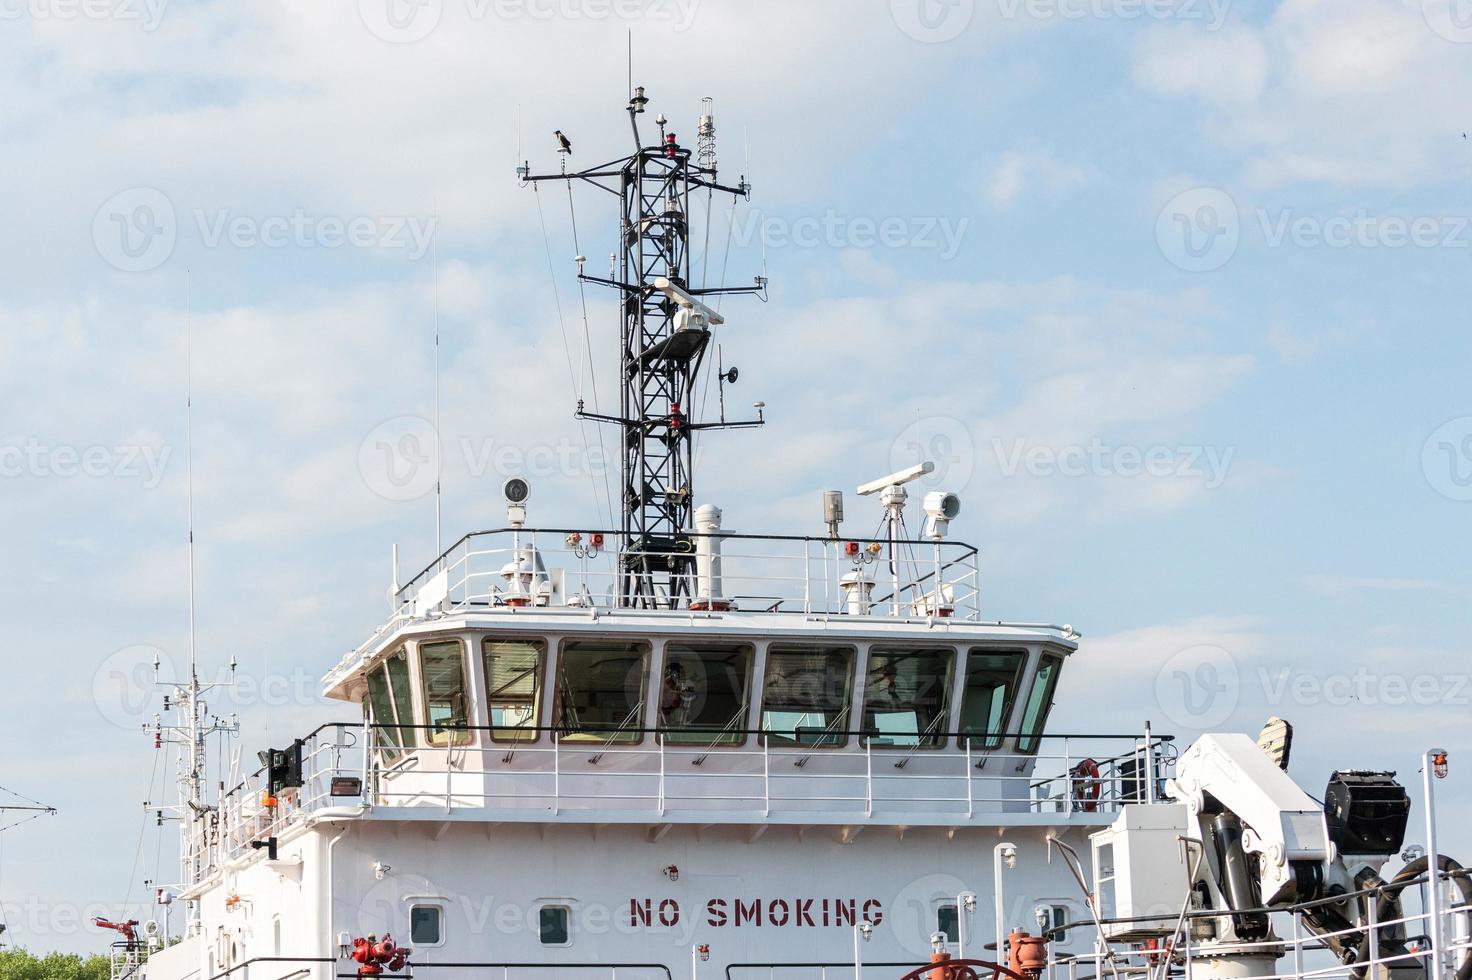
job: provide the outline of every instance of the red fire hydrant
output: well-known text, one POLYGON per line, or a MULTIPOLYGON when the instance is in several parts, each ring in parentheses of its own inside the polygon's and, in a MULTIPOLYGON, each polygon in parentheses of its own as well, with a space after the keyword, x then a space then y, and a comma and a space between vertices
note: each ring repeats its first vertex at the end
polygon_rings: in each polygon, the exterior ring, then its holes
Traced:
POLYGON ((360 977, 380 977, 386 972, 398 973, 406 967, 408 957, 412 952, 411 948, 398 946, 393 940, 390 934, 386 933, 382 940, 371 934, 367 938, 360 937, 353 940, 351 958, 360 965, 356 974, 360 977))

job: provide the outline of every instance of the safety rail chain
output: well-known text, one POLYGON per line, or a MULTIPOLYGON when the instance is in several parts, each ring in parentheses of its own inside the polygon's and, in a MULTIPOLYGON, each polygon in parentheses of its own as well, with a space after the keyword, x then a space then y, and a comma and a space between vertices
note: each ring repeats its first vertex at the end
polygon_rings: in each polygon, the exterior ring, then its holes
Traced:
POLYGON ((978 549, 958 541, 900 541, 892 569, 887 538, 686 533, 676 550, 640 553, 669 559, 690 570, 676 577, 681 594, 652 596, 630 594, 619 561, 623 532, 568 528, 505 528, 468 533, 400 588, 391 599, 392 615, 374 638, 430 613, 522 606, 607 609, 625 606, 699 612, 701 603, 747 611, 839 615, 857 611, 904 618, 950 617, 971 622, 980 621, 978 549), (712 595, 711 580, 701 575, 696 558, 702 542, 719 543, 719 595, 712 595), (865 584, 845 589, 843 577, 861 572, 865 584))
POLYGON ((366 725, 341 721, 321 726, 302 740, 302 786, 270 796, 259 769, 221 797, 219 824, 200 845, 220 863, 236 860, 314 812, 333 806, 420 806, 454 810, 537 809, 550 815, 606 808, 648 813, 652 820, 679 813, 760 810, 763 816, 821 810, 862 819, 920 812, 970 819, 982 814, 1112 812, 1127 802, 1155 802, 1178 754, 1170 736, 1042 734, 1039 752, 1002 751, 1018 735, 968 732, 934 733, 946 745, 957 739, 959 748, 934 749, 875 745, 870 732, 825 733, 825 738, 845 738, 846 747, 773 743, 772 731, 744 729, 628 728, 570 736, 560 728, 536 727, 548 739, 495 740, 507 726, 366 725), (377 729, 406 729, 446 741, 409 748, 378 744, 377 729), (333 792, 343 780, 356 781, 356 793, 333 792), (1094 764, 1085 776, 1076 771, 1085 760, 1094 764), (740 745, 718 744, 721 738, 740 737, 740 745), (482 746, 470 741, 478 733, 487 740, 482 746), (990 740, 997 749, 978 747, 990 740))
MULTIPOLYGON (((1420 969, 1432 980, 1430 964, 1441 961, 1450 977, 1472 967, 1472 901, 1464 900, 1472 891, 1472 870, 1437 870, 1436 887, 1443 890, 1453 882, 1463 882, 1464 901, 1444 905, 1436 925, 1429 910, 1380 918, 1380 900, 1398 895, 1410 888, 1423 888, 1433 880, 1428 872, 1366 888, 1288 906, 1233 910, 1190 910, 1181 915, 1176 934, 1153 950, 1138 942, 1101 944, 1097 939, 1092 953, 1050 957, 1048 980, 1096 980, 1127 976, 1165 979, 1171 966, 1182 967, 1189 978, 1194 959, 1208 954, 1202 942, 1192 942, 1191 922, 1228 916, 1265 914, 1291 920, 1292 932, 1271 939, 1230 943, 1231 955, 1267 954, 1288 961, 1292 969, 1272 974, 1253 973, 1254 980, 1364 980, 1385 975, 1384 970, 1408 966, 1420 969), (1368 915, 1365 925, 1327 931, 1305 930, 1302 913, 1321 907, 1342 907, 1346 901, 1363 898, 1368 915), (1329 939, 1357 940, 1360 952, 1352 962, 1342 961, 1332 950, 1329 939), (1307 961, 1312 953, 1321 961, 1326 957, 1332 962, 1310 965, 1307 961), (1093 972, 1079 975, 1079 966, 1087 966, 1093 972)), ((1159 916, 1099 919, 1099 927, 1159 920, 1159 916)), ((1218 960, 1227 951, 1218 945, 1208 953, 1218 960)), ((1068 930, 1088 929, 1088 922, 1070 923, 1068 930)))

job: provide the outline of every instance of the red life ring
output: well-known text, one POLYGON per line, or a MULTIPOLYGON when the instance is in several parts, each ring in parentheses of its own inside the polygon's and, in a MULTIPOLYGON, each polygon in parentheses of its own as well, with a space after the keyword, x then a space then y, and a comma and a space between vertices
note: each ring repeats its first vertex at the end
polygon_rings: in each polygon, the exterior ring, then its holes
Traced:
POLYGON ((1070 770, 1070 793, 1073 804, 1076 808, 1085 812, 1097 812, 1102 790, 1101 770, 1097 762, 1091 758, 1084 758, 1070 770))

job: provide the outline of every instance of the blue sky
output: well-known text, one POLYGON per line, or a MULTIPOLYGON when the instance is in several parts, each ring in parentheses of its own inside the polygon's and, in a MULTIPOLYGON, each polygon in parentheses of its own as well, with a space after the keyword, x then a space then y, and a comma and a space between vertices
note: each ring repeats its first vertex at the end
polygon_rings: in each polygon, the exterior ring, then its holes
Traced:
MULTIPOLYGON (((945 458, 938 479, 966 501, 953 533, 983 548, 986 609, 998 618, 1074 623, 1086 640, 1061 685, 1055 727, 1112 731, 1256 728, 1274 712, 1299 723, 1297 778, 1316 793, 1333 767, 1394 767, 1413 785, 1419 751, 1436 742, 1455 752, 1446 812, 1472 801, 1454 761, 1472 747, 1466 621, 1472 480, 1469 310, 1472 10, 1464 0, 1291 0, 1278 4, 1090 0, 522 2, 340 0, 306 5, 112 1, 88 8, 23 0, 4 6, 4 262, 0 264, 0 451, 8 682, 16 692, 0 730, 13 749, 0 784, 60 806, 60 814, 1 834, 0 891, 14 940, 38 948, 101 949, 77 918, 144 896, 137 881, 158 869, 159 833, 138 820, 155 757, 134 726, 153 709, 117 697, 116 675, 186 653, 184 395, 186 278, 193 297, 199 639, 208 673, 236 655, 243 683, 217 707, 241 715, 247 752, 352 712, 315 703, 315 679, 384 615, 390 543, 416 568, 433 556, 432 500, 393 483, 372 454, 378 435, 414 435, 433 413, 431 233, 439 237, 447 535, 498 524, 500 479, 528 474, 536 485, 533 519, 569 525, 597 520, 598 448, 571 419, 581 348, 564 349, 556 299, 574 340, 581 334, 566 197, 551 186, 540 195, 557 281, 555 297, 533 192, 515 187, 517 157, 554 168, 552 129, 570 134, 580 163, 624 149, 625 44, 632 31, 636 77, 688 141, 704 95, 714 98, 722 173, 753 180, 753 204, 714 220, 713 240, 734 229, 728 279, 771 276, 771 302, 730 301, 724 355, 743 370, 736 402, 766 401, 768 428, 711 439, 700 464, 702 491, 735 530, 819 531, 818 490, 853 486, 909 459, 916 438, 945 458)), ((612 215, 585 195, 577 213, 580 245, 596 271, 609 251, 612 215)), ((589 334, 607 394, 617 331, 607 297, 590 294, 589 334)), ((1451 829, 1449 849, 1472 853, 1472 836, 1451 829)))

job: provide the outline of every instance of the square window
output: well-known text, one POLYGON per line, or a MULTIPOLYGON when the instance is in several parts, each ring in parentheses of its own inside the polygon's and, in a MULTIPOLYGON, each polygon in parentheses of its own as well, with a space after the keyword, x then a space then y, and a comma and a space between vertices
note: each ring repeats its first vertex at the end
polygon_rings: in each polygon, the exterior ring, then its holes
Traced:
POLYGON ((413 905, 410 910, 410 943, 415 946, 436 946, 443 943, 443 909, 436 905, 413 905))
POLYGON ((544 906, 539 909, 539 938, 542 945, 557 946, 570 946, 570 909, 566 906, 544 906))

